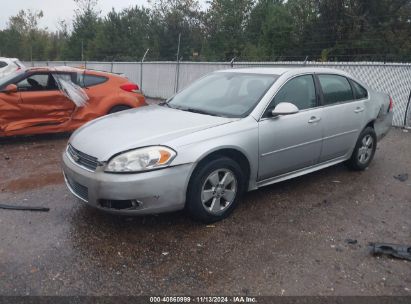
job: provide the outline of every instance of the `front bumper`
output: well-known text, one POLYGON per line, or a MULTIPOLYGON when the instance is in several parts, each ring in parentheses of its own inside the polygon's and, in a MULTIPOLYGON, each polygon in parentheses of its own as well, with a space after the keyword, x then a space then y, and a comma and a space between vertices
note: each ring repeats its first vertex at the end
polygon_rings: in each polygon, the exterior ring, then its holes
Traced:
POLYGON ((100 166, 94 173, 79 166, 68 158, 67 154, 63 152, 63 171, 67 186, 72 193, 89 205, 93 207, 113 214, 134 215, 153 214, 174 211, 183 209, 185 204, 187 186, 192 170, 194 164, 188 164, 147 172, 132 174, 117 174, 105 173, 100 166), (133 201, 138 203, 133 208, 125 209, 118 209, 107 206, 107 201, 133 201))

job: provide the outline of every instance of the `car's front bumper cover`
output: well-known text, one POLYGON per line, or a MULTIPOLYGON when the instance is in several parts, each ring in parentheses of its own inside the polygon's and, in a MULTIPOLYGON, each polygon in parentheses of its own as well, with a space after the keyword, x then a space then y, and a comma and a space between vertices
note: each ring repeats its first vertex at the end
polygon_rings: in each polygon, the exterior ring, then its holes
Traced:
POLYGON ((68 157, 66 153, 63 153, 63 170, 67 186, 73 194, 91 206, 111 213, 129 215, 152 214, 179 210, 184 208, 188 182, 194 164, 188 164, 152 171, 133 174, 119 174, 105 173, 100 166, 95 172, 91 172, 77 165, 68 157), (137 201, 139 205, 129 209, 122 209, 110 208, 102 201, 137 201))

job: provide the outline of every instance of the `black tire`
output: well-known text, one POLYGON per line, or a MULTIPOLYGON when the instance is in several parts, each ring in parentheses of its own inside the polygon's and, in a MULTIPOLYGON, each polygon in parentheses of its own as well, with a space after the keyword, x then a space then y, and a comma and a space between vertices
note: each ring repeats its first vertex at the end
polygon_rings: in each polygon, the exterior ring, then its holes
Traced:
POLYGON ((373 128, 367 126, 360 134, 353 152, 351 157, 346 163, 350 169, 358 171, 365 170, 369 165, 374 157, 377 145, 377 137, 375 132, 373 128), (372 140, 372 146, 364 145, 370 137, 372 140), (368 146, 368 149, 365 147, 368 146))
POLYGON ((239 164, 233 160, 227 157, 220 157, 200 165, 194 172, 190 180, 187 193, 186 210, 192 219, 207 223, 212 223, 226 218, 235 208, 238 204, 239 200, 244 192, 246 183, 246 178, 239 164), (210 176, 216 174, 221 177, 221 181, 227 172, 229 177, 234 176, 235 181, 227 185, 227 189, 220 182, 217 187, 213 187, 210 181, 210 176), (208 201, 203 203, 202 196, 203 190, 208 192, 214 196, 208 201), (213 205, 214 199, 218 200, 218 206, 221 206, 221 211, 215 212, 212 211, 212 206, 217 206, 217 204, 213 205), (230 195, 235 191, 234 199, 229 202, 226 198, 230 195), (213 195, 210 191, 217 193, 213 195))
POLYGON ((119 106, 114 106, 113 109, 112 107, 108 113, 109 114, 117 113, 118 112, 131 109, 131 107, 123 105, 117 105, 119 106))

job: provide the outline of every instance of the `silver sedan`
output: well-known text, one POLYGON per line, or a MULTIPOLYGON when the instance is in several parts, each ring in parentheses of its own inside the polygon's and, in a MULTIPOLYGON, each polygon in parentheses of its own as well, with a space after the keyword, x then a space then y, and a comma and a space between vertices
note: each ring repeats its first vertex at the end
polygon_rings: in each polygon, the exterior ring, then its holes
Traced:
POLYGON ((184 209, 194 218, 207 223, 225 218, 237 205, 244 192, 302 175, 343 162, 355 170, 363 170, 368 167, 376 151, 377 141, 385 135, 391 127, 393 102, 387 94, 376 92, 345 72, 332 69, 312 68, 255 68, 219 71, 205 76, 162 104, 148 106, 111 115, 95 120, 78 129, 71 137, 63 157, 63 170, 68 188, 77 197, 91 206, 112 213, 130 215, 158 213, 184 209))

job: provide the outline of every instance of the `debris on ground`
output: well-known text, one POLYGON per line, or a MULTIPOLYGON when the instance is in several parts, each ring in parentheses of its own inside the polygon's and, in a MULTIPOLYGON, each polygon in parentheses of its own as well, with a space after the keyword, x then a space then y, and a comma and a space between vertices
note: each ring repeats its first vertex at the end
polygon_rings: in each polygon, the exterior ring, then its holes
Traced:
POLYGON ((6 156, 4 159, 6 160, 10 160, 10 157, 6 156))
POLYGON ((396 179, 402 182, 406 182, 404 181, 408 180, 408 174, 406 173, 402 174, 399 174, 393 177, 396 179))
POLYGON ((349 238, 344 241, 348 244, 356 244, 359 242, 355 239, 349 239, 349 238))
POLYGON ((392 256, 396 258, 402 259, 409 260, 411 261, 411 246, 383 243, 371 243, 370 242, 369 247, 371 254, 376 255, 378 255, 383 254, 392 256))
POLYGON ((16 206, 12 205, 0 204, 0 209, 12 210, 27 211, 47 212, 50 211, 50 208, 42 207, 24 206, 16 206))

